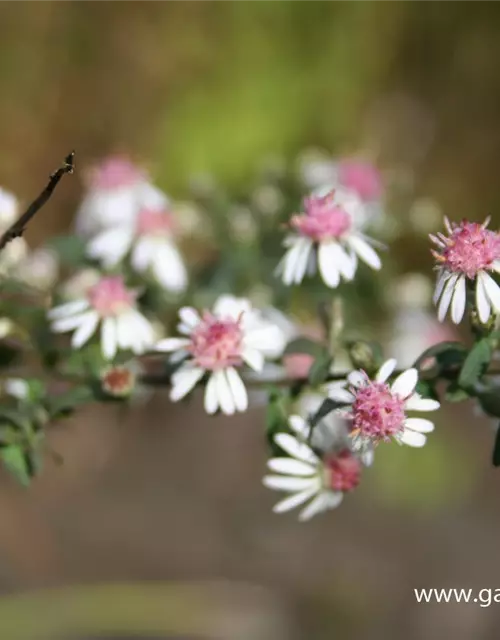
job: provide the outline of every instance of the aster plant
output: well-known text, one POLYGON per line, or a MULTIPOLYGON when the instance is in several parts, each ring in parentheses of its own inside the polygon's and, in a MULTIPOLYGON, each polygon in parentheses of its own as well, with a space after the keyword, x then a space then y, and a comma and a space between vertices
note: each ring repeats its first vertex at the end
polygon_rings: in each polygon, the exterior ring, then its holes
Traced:
MULTIPOLYGON (((436 273, 434 298, 438 322, 467 325, 471 338, 433 341, 408 365, 401 353, 384 353, 384 347, 372 339, 388 309, 380 279, 385 269, 397 273, 383 230, 392 203, 379 170, 367 159, 356 157, 288 167, 279 162, 267 162, 250 193, 227 193, 208 176, 194 178, 186 199, 176 202, 153 182, 147 171, 123 157, 109 157, 87 173, 84 197, 70 232, 31 252, 23 236, 32 217, 45 205, 64 175, 74 172, 74 154, 69 155, 37 199, 19 216, 17 198, 0 188, 0 264, 1 270, 0 361, 3 371, 0 410, 0 457, 7 468, 25 485, 39 472, 50 448, 44 444, 52 424, 73 414, 82 405, 98 402, 146 402, 157 387, 167 386, 171 402, 186 402, 201 391, 205 413, 226 415, 254 411, 258 421, 265 409, 265 438, 270 453, 263 485, 282 494, 273 510, 279 514, 297 509, 301 522, 338 506, 369 474, 380 447, 406 445, 416 450, 426 445, 441 404, 473 399, 483 413, 500 420, 500 391, 494 362, 500 342, 496 319, 500 313, 500 233, 486 223, 445 221, 446 234, 429 228, 436 273)), ((493 446, 493 463, 500 466, 500 438, 493 446)))

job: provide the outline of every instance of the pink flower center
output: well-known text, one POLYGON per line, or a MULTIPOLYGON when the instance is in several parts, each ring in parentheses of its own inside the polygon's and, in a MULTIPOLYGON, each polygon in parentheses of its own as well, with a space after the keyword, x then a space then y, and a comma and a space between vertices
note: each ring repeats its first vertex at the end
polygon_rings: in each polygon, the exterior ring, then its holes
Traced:
POLYGON ((405 400, 393 394, 387 384, 379 382, 370 381, 366 386, 359 388, 351 388, 351 392, 355 395, 352 411, 353 415, 352 430, 353 435, 360 435, 376 441, 386 441, 402 432, 404 421, 406 417, 404 409, 405 400))
POLYGON ((166 235, 171 232, 173 225, 173 220, 171 214, 166 210, 160 210, 142 209, 139 213, 137 221, 137 231, 138 235, 166 235))
POLYGON ((368 162, 357 160, 346 160, 340 162, 338 166, 339 180, 343 186, 356 192, 363 201, 370 202, 380 199, 383 189, 381 175, 374 165, 368 162))
POLYGON ((92 187, 96 189, 112 190, 131 186, 145 179, 144 174, 135 165, 125 158, 119 157, 110 157, 94 169, 92 177, 92 187))
POLYGON ((193 356, 198 366, 210 370, 214 370, 241 365, 241 360, 243 333, 240 320, 218 318, 209 312, 205 312, 201 321, 191 335, 191 345, 187 348, 193 356))
POLYGON ((325 483, 331 490, 345 492, 350 491, 357 487, 360 481, 361 473, 361 463, 350 451, 345 450, 336 455, 326 458, 324 462, 325 468, 325 483))
POLYGON ((125 310, 130 309, 135 304, 136 294, 132 291, 127 289, 124 284, 122 276, 110 276, 103 278, 88 291, 88 298, 91 306, 98 312, 101 317, 112 316, 118 315, 125 310))
POLYGON ((311 196, 304 199, 305 213, 303 214, 294 215, 291 220, 291 226, 302 235, 307 236, 316 241, 326 240, 340 237, 350 229, 352 225, 351 217, 342 206, 335 202, 335 192, 332 191, 324 196, 311 196))
POLYGON ((491 269, 493 262, 500 259, 500 234, 487 229, 477 223, 463 222, 453 225, 451 234, 448 238, 438 233, 439 238, 446 246, 432 252, 437 262, 450 271, 460 273, 471 279, 475 277, 479 271, 491 269))

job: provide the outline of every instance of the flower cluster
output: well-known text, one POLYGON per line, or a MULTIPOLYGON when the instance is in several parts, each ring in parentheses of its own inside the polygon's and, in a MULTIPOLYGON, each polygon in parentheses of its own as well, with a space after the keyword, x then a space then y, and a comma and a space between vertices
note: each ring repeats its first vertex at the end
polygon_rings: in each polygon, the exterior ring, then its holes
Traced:
MULTIPOLYGON (((224 223, 215 214, 225 200, 210 180, 196 182, 194 200, 179 207, 154 185, 147 173, 124 157, 111 157, 89 172, 87 187, 71 236, 53 239, 48 246, 30 252, 21 237, 8 244, 0 257, 0 269, 7 284, 15 283, 1 302, 0 335, 8 354, 17 348, 5 339, 13 336, 37 348, 47 380, 7 378, 2 388, 6 410, 6 445, 0 445, 0 457, 24 482, 32 469, 47 426, 87 401, 145 402, 156 385, 167 384, 172 403, 202 391, 205 413, 230 416, 264 404, 270 453, 263 485, 286 495, 273 507, 278 514, 300 507, 300 521, 337 507, 361 482, 378 456, 377 448, 393 443, 421 449, 435 425, 426 415, 439 409, 441 392, 452 402, 474 397, 487 414, 500 418, 497 381, 490 366, 499 342, 496 320, 500 312, 500 233, 481 223, 445 221, 446 232, 430 235, 437 272, 434 301, 440 323, 450 310, 453 325, 468 317, 474 337, 472 347, 460 343, 449 325, 440 325, 429 308, 432 286, 425 277, 405 273, 390 291, 391 306, 397 298, 396 325, 388 344, 397 357, 384 360, 382 346, 352 337, 353 306, 343 313, 348 295, 359 305, 376 290, 376 273, 382 269, 376 223, 387 203, 380 172, 366 160, 352 158, 304 164, 302 176, 310 191, 295 194, 295 210, 280 187, 276 167, 268 183, 257 187, 246 203, 228 201, 224 223), (303 297, 305 286, 294 296, 289 288, 318 273, 322 296, 318 321, 312 319, 313 297, 303 297), (212 220, 211 233, 203 232, 203 243, 188 245, 205 219, 212 220), (414 341, 407 357, 408 330, 422 334, 424 342, 414 341), (188 272, 180 247, 196 256, 196 262, 188 272), (9 296, 28 295, 24 309, 16 309, 9 296), (275 308, 288 298, 295 307, 290 315, 275 308), (230 245, 227 255, 215 245, 220 236, 230 245), (280 236, 276 219, 287 220, 285 237, 280 236), (249 284, 248 274, 254 270, 263 280, 249 284), (229 268, 223 268, 224 256, 232 258, 229 268), (32 296, 42 298, 36 310, 32 296), (362 281, 357 291, 358 266, 362 281)), ((18 217, 17 199, 0 188, 0 226, 5 231, 18 217)), ((374 305, 368 301, 361 315, 370 322, 374 305)), ((500 467, 500 441, 497 437, 493 460, 500 467)))

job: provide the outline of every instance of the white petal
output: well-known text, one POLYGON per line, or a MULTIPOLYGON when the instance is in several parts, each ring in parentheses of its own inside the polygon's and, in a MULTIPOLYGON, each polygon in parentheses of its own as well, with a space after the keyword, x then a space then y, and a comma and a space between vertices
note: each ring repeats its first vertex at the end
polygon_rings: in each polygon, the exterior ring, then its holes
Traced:
POLYGON ((436 306, 442 293, 445 285, 447 281, 451 274, 448 271, 442 270, 439 275, 437 279, 435 291, 433 297, 433 302, 436 306))
POLYGON ((389 359, 381 366, 376 376, 376 381, 381 382, 386 382, 387 380, 392 374, 396 367, 397 363, 396 359, 389 359))
POLYGON ((451 316, 452 320, 455 324, 459 324, 463 317, 465 311, 466 303, 466 281, 464 276, 458 279, 454 289, 454 291, 451 308, 451 316))
POLYGON ((340 282, 340 271, 337 265, 337 254, 335 250, 336 242, 325 242, 320 244, 318 250, 318 265, 321 276, 326 285, 332 288, 336 288, 340 282))
POLYGON ((153 273, 157 281, 166 289, 175 292, 180 292, 186 289, 188 281, 187 272, 184 263, 180 254, 176 247, 169 242, 165 241, 156 249, 152 266, 153 273))
POLYGON ((130 342, 130 346, 133 352, 137 354, 142 353, 147 349, 151 348, 155 339, 155 332, 149 320, 138 311, 136 309, 132 309, 127 315, 127 321, 129 325, 134 327, 134 332, 131 336, 130 342))
POLYGON ((286 339, 284 333, 275 325, 264 323, 261 320, 261 325, 246 332, 243 342, 244 346, 249 348, 258 350, 264 355, 270 358, 277 357, 282 353, 286 345, 286 339))
POLYGON ((412 394, 418 381, 418 371, 414 368, 410 368, 399 375, 396 379, 392 385, 391 390, 392 392, 402 398, 406 398, 412 394))
POLYGON ((88 312, 87 311, 80 314, 67 317, 61 318, 52 322, 51 328, 54 332, 58 333, 62 333, 76 329, 81 326, 81 324, 86 322, 88 312))
POLYGON ((401 442, 406 445, 418 448, 422 447, 426 442, 426 437, 424 434, 413 431, 409 429, 405 429, 403 433, 400 438, 401 442))
POLYGON ((436 400, 425 398, 421 398, 418 394, 414 394, 406 401, 405 406, 406 410, 423 411, 432 411, 436 410, 440 407, 440 403, 436 400))
POLYGON ((211 415, 215 413, 219 407, 217 390, 216 383, 215 374, 212 373, 209 378, 205 389, 204 402, 204 407, 206 412, 211 415))
POLYGON ((299 515, 299 521, 306 521, 310 519, 315 515, 326 510, 334 508, 338 506, 342 502, 343 496, 343 492, 323 492, 316 497, 299 515))
POLYGON ((85 321, 82 316, 82 322, 73 335, 71 343, 73 348, 78 349, 84 345, 94 333, 97 327, 99 320, 99 314, 95 311, 89 311, 85 314, 85 321))
POLYGON ((273 511, 275 513, 282 513, 293 509, 298 506, 302 504, 306 501, 316 493, 316 488, 312 488, 299 493, 297 493, 281 501, 274 506, 273 511))
POLYGON ((328 397, 334 401, 341 402, 352 403, 355 399, 354 395, 345 389, 337 386, 335 387, 330 386, 328 392, 328 397))
POLYGON ((493 270, 496 272, 500 272, 500 260, 495 260, 492 265, 493 270))
POLYGON ((115 318, 108 317, 103 320, 101 327, 101 344, 103 356, 107 359, 113 359, 116 354, 117 348, 117 330, 115 318))
POLYGON ((313 464, 318 464, 318 458, 307 444, 300 442, 294 437, 292 435, 284 433, 279 433, 274 438, 275 443, 292 457, 313 464))
POLYGON ((119 263, 126 255, 133 241, 133 229, 126 226, 124 227, 113 227, 102 232, 92 239, 87 247, 87 254, 91 257, 99 260, 107 267, 112 267, 119 263))
POLYGON ((122 349, 127 349, 134 344, 138 336, 138 328, 136 325, 134 317, 126 313, 116 317, 116 334, 117 346, 122 349))
POLYGON ((433 431, 435 427, 433 422, 429 420, 420 418, 407 418, 405 421, 405 427, 414 431, 421 433, 428 433, 433 431))
POLYGON ((304 242, 302 243, 300 252, 297 256, 295 266, 295 271, 294 284, 300 284, 304 278, 307 269, 309 258, 310 253, 313 248, 313 243, 307 238, 303 238, 304 242))
POLYGON ((262 353, 254 349, 246 348, 242 353, 242 357, 246 364, 250 367, 256 371, 262 371, 264 364, 264 357, 262 353))
POLYGON ((192 330, 198 325, 200 321, 200 317, 198 313, 194 308, 190 307, 182 307, 179 311, 179 315, 181 322, 192 330))
POLYGON ((88 301, 85 299, 79 299, 57 306, 53 308, 48 311, 47 316, 50 320, 56 320, 60 319, 80 313, 88 309, 89 305, 88 301))
POLYGON ((272 489, 293 492, 302 491, 308 489, 316 489, 318 485, 317 478, 299 478, 288 476, 265 476, 263 479, 263 484, 267 487, 272 489))
POLYGON ((296 476, 313 476, 316 472, 316 468, 305 463, 291 458, 273 458, 268 461, 267 465, 270 470, 280 473, 296 476))
POLYGON ((248 408, 248 395, 244 384, 238 373, 233 367, 229 367, 226 371, 227 380, 233 397, 236 410, 242 412, 248 408))
POLYGON ((307 439, 309 435, 310 431, 310 425, 301 416, 297 415, 291 415, 288 419, 289 426, 293 431, 303 439, 307 439))
POLYGON ((197 383, 204 375, 204 370, 200 368, 188 366, 190 367, 182 367, 173 374, 171 379, 172 387, 170 393, 170 399, 175 402, 183 398, 194 388, 197 383))
POLYGON ((366 380, 365 376, 359 371, 355 370, 355 371, 350 372, 347 378, 348 381, 350 385, 355 387, 359 387, 363 386, 366 380))
POLYGON ((235 411, 235 404, 231 389, 228 382, 225 374, 225 370, 221 370, 214 373, 213 376, 215 382, 218 399, 218 403, 223 413, 227 415, 232 415, 235 411))
POLYGON ((293 241, 283 259, 283 274, 282 278, 284 283, 289 286, 297 281, 297 276, 300 272, 302 268, 304 255, 307 249, 307 256, 312 245, 312 242, 309 238, 297 237, 293 241))
POLYGON ((150 265, 154 255, 155 245, 154 241, 148 236, 144 236, 138 240, 134 247, 131 258, 131 263, 134 269, 139 272, 144 272, 150 265))
POLYGON ((367 264, 374 269, 379 270, 381 267, 381 261, 378 255, 368 243, 363 239, 357 236, 350 236, 348 241, 351 246, 356 252, 361 259, 367 264))
POLYGON ((448 279, 444 288, 440 301, 438 309, 438 319, 441 323, 444 319, 448 310, 452 297, 455 285, 459 276, 458 274, 452 274, 448 279))
POLYGON ((169 352, 176 351, 182 349, 190 344, 190 340, 187 338, 167 338, 158 342, 155 346, 155 351, 164 352, 169 352))
POLYGON ((480 321, 484 324, 488 321, 491 312, 491 308, 490 304, 483 281, 481 271, 478 275, 476 283, 476 306, 478 313, 480 321))
POLYGON ((484 286, 488 297, 492 306, 498 314, 500 311, 500 289, 496 282, 486 272, 482 272, 481 277, 482 283, 484 286))

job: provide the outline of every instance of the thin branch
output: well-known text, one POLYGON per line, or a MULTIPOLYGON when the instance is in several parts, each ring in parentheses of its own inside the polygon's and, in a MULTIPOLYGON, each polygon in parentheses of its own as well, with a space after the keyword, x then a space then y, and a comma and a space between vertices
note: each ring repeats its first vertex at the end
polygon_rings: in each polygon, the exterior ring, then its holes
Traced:
POLYGON ((32 202, 24 213, 20 216, 21 217, 8 228, 0 238, 0 251, 12 240, 23 235, 28 223, 49 199, 63 175, 74 173, 74 161, 75 151, 73 151, 64 158, 63 164, 55 171, 50 176, 48 184, 38 197, 32 202))

